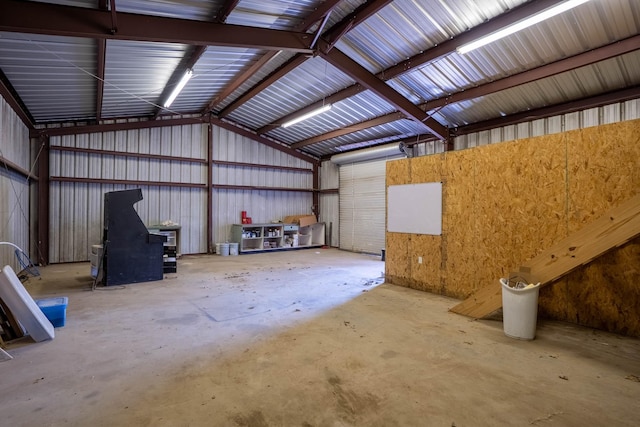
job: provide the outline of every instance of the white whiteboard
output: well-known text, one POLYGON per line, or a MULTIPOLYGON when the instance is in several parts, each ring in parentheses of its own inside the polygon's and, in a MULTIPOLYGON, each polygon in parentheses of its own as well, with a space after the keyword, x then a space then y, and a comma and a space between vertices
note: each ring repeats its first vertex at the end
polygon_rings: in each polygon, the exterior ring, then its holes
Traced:
POLYGON ((437 235, 441 235, 442 231, 442 183, 438 182, 428 183, 397 185, 388 186, 387 203, 387 231, 392 232, 437 235))

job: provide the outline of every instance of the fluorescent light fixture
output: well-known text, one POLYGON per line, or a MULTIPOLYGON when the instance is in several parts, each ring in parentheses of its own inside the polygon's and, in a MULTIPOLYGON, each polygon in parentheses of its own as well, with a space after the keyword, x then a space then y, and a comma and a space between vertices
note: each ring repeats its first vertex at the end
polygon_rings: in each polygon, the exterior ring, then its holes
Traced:
POLYGON ((188 69, 180 81, 175 87, 170 95, 167 99, 164 104, 164 108, 168 108, 172 103, 181 91, 192 76, 193 72, 191 69, 188 69))
POLYGON ((531 16, 481 38, 457 48, 458 53, 464 54, 483 46, 536 24, 585 3, 590 0, 570 0, 546 9, 531 16))
POLYGON ((331 109, 332 105, 331 104, 327 104, 317 109, 296 118, 282 124, 282 127, 285 128, 297 123, 325 112, 331 109))

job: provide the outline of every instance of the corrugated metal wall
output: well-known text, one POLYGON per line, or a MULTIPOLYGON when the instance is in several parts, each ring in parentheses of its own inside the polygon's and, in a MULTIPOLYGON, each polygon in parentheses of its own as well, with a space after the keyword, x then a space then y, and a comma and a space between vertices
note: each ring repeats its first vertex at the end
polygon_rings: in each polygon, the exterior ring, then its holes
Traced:
POLYGON ((224 242, 230 238, 231 225, 241 223, 241 211, 247 211, 247 216, 251 217, 253 223, 262 223, 282 220, 284 216, 299 214, 311 214, 313 199, 311 192, 299 191, 249 190, 233 188, 216 188, 216 185, 311 189, 313 185, 312 165, 302 160, 224 129, 214 126, 212 130, 213 148, 213 161, 244 163, 250 165, 228 165, 214 164, 212 173, 213 193, 213 242, 224 242), (310 172, 272 168, 251 167, 250 164, 290 167, 306 169, 310 172))
MULTIPOLYGON (((326 244, 335 247, 339 247, 340 243, 339 236, 340 221, 339 220, 339 192, 331 192, 333 193, 320 194, 319 202, 320 206, 319 217, 319 221, 325 222, 327 235, 326 244)), ((339 172, 339 166, 329 161, 325 161, 321 163, 320 172, 320 190, 338 190, 340 185, 339 172)))
MULTIPOLYGON (((206 228, 207 224, 207 124, 179 126, 56 137, 51 138, 50 173, 52 177, 50 203, 50 262, 86 261, 91 245, 101 242, 104 192, 133 188, 142 188, 144 200, 134 205, 143 222, 148 225, 170 220, 181 224, 181 253, 186 254, 207 252, 206 228), (185 159, 159 159, 102 153, 98 150, 170 156, 185 159), (87 178, 96 182, 59 182, 54 177, 87 178), (100 180, 124 180, 141 181, 141 184, 102 182, 100 180), (97 152, 67 151, 56 147, 97 150, 97 152), (195 184, 199 187, 178 186, 174 184, 195 184), (158 185, 158 181, 174 185, 158 185)), ((214 161, 241 163, 248 165, 213 164, 212 180, 214 186, 212 206, 213 242, 229 240, 231 224, 240 222, 240 212, 245 209, 255 222, 267 222, 280 220, 287 215, 311 212, 312 192, 301 191, 255 190, 231 188, 214 188, 218 185, 312 189, 312 166, 307 162, 213 125, 212 136, 214 161), (251 164, 307 169, 307 171, 252 167, 251 164)))
POLYGON ((456 137, 454 141, 454 145, 456 150, 479 146, 494 143, 557 133, 595 126, 640 118, 640 98, 620 103, 617 103, 567 114, 506 126, 456 137))
MULTIPOLYGON (((142 187, 145 199, 135 206, 144 223, 151 224, 171 219, 183 226, 181 246, 184 254, 206 252, 207 194, 206 189, 207 125, 191 125, 57 137, 51 138, 51 177, 88 178, 97 182, 51 182, 50 262, 87 261, 90 246, 101 241, 103 196, 106 191, 142 187), (59 150, 54 147, 120 151, 124 153, 140 153, 189 158, 185 161, 131 157, 109 154, 59 150), (108 179, 193 184, 198 188, 166 185, 132 185, 99 182, 108 179)), ((312 205, 312 185, 312 166, 306 162, 214 125, 212 132, 214 161, 244 163, 244 165, 214 164, 212 178, 214 186, 212 206, 213 242, 229 240, 231 224, 240 222, 240 212, 246 210, 256 223, 281 220, 285 215, 310 213, 312 205), (265 187, 298 188, 302 191, 216 188, 215 185, 265 187), (305 171, 253 166, 250 164, 300 168, 305 171)), ((455 139, 456 150, 485 144, 559 132, 620 121, 640 118, 640 99, 461 136, 455 139)), ((26 218, 33 218, 29 206, 28 184, 17 174, 4 171, 0 185, 2 199, 9 201, 0 212, 0 219, 5 227, 0 238, 28 248, 30 232, 26 218)), ((28 131, 8 105, 2 100, 0 146, 3 156, 27 170, 31 168, 28 131)), ((331 245, 342 246, 339 196, 334 193, 321 194, 319 220, 332 225, 331 245)), ((335 189, 340 185, 337 167, 325 161, 321 168, 321 189, 335 189)), ((418 156, 442 152, 441 143, 422 143, 417 146, 418 156)), ((352 250, 378 252, 378 242, 369 248, 356 247, 352 241, 352 250)), ((3 262, 14 262, 13 253, 3 251, 0 256, 3 262)))
MULTIPOLYGON (((26 252, 33 258, 35 254, 31 253, 29 219, 31 215, 30 202, 30 185, 24 176, 7 169, 4 164, 0 162, 0 241, 10 242, 18 246, 26 252)), ((28 129, 4 99, 0 96, 0 156, 27 171, 31 170, 30 159, 30 143, 28 129)), ((16 271, 22 270, 14 254, 14 249, 6 245, 0 245, 0 268, 8 264, 16 271)))
POLYGON ((144 199, 134 205, 143 222, 148 225, 170 220, 178 223, 182 226, 181 249, 183 254, 206 252, 206 182, 206 163, 108 154, 97 152, 92 153, 59 150, 54 147, 62 147, 147 154, 206 160, 207 146, 206 126, 198 124, 179 126, 65 136, 51 138, 50 173, 51 177, 88 178, 96 182, 57 182, 52 178, 50 194, 50 263, 87 260, 91 245, 99 243, 102 239, 103 201, 105 192, 141 187, 144 199), (123 180, 140 181, 143 183, 129 185, 104 182, 100 180, 123 180), (165 182, 169 184, 202 184, 196 188, 154 184, 158 182, 165 182), (148 186, 143 182, 155 182, 148 186))

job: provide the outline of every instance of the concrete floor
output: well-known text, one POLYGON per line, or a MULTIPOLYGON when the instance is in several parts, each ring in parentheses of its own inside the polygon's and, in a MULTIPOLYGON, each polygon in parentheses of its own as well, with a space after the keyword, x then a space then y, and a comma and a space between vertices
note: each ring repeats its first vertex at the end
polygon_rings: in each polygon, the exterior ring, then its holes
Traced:
POLYGON ((30 279, 26 286, 34 297, 65 296, 69 298, 66 327, 56 329, 56 339, 38 344, 27 338, 10 343, 6 350, 15 358, 0 363, 0 425, 5 426, 515 426, 637 426, 640 420, 640 341, 558 322, 540 322, 535 341, 520 341, 505 337, 500 320, 475 321, 447 312, 458 301, 378 282, 385 265, 378 257, 326 248, 228 257, 190 255, 179 260, 178 273, 160 281, 90 291, 89 263, 54 265, 41 269, 42 277, 30 279))

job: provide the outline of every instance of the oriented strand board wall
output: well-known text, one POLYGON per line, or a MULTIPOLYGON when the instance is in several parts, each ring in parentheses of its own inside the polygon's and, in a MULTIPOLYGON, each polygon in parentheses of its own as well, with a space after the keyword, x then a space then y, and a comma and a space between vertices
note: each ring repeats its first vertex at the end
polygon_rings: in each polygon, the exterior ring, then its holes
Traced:
MULTIPOLYGON (((498 279, 517 269, 519 265, 640 191, 640 120, 630 121, 558 134, 490 145, 471 149, 391 162, 387 166, 387 185, 443 181, 443 236, 430 236, 387 232, 386 277, 390 283, 464 299, 478 288, 496 284, 498 279), (420 265, 417 257, 424 257, 420 265)), ((555 284, 543 289, 540 296, 540 311, 544 316, 640 337, 640 239, 636 239, 566 276, 555 284)))

